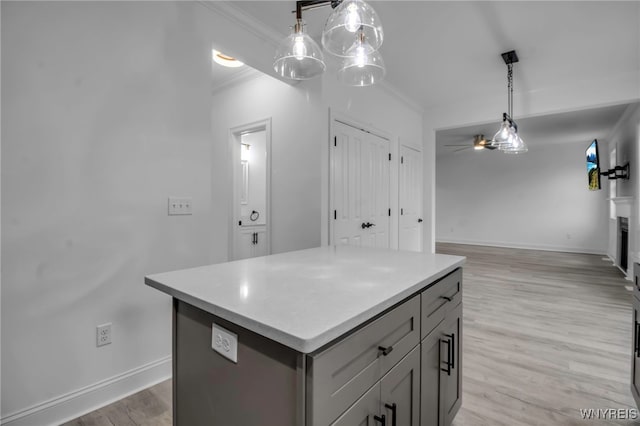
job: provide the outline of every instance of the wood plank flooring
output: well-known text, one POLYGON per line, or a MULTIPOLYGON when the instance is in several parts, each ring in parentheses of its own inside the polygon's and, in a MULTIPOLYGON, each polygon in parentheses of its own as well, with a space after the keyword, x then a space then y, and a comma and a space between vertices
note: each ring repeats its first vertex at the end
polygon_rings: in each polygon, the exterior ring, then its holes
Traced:
POLYGON ((448 244, 438 244, 436 252, 468 256, 464 271, 463 316, 463 403, 454 426, 503 425, 580 425, 635 424, 628 421, 583 420, 579 409, 636 408, 630 392, 631 327, 631 293, 624 288, 628 283, 619 270, 601 256, 448 244))
MULTIPOLYGON (((436 252, 468 256, 464 274, 463 404, 453 426, 607 425, 640 424, 638 420, 582 420, 580 409, 636 409, 630 390, 631 293, 623 287, 628 284, 619 270, 601 256, 438 243, 436 252)), ((65 424, 64 426, 171 426, 171 381, 167 381, 65 424)))

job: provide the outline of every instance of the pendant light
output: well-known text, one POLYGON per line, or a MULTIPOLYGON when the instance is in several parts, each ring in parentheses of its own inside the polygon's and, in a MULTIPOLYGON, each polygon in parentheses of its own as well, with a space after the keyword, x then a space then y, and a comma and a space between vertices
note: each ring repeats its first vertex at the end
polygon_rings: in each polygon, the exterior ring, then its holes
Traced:
POLYGON ((325 50, 334 55, 342 57, 346 57, 350 56, 350 51, 358 33, 363 33, 365 38, 374 51, 378 50, 382 44, 383 40, 383 29, 379 18, 376 12, 369 4, 362 0, 345 0, 336 8, 328 18, 325 24, 322 36, 322 44, 325 50))
POLYGON ((367 86, 379 82, 386 73, 385 65, 378 50, 383 40, 383 32, 380 20, 371 6, 362 0, 303 0, 296 2, 296 23, 291 34, 277 47, 274 63, 274 69, 281 77, 297 80, 308 80, 321 74, 326 70, 323 54, 317 43, 305 32, 302 17, 303 10, 330 5, 334 9, 327 19, 322 36, 323 48, 332 55, 337 56, 343 60, 338 72, 338 79, 347 85, 358 86, 367 86))
POLYGON ((491 142, 491 146, 500 150, 505 153, 516 154, 528 152, 528 148, 518 133, 518 127, 516 123, 513 119, 513 63, 517 63, 519 60, 515 51, 510 51, 502 54, 502 58, 507 66, 508 71, 507 75, 508 79, 508 112, 503 113, 503 120, 499 129, 494 136, 491 142))
POLYGON ((373 48, 367 41, 363 27, 357 33, 356 40, 346 52, 347 56, 338 72, 338 79, 345 84, 352 86, 367 86, 372 85, 381 80, 384 76, 386 72, 385 66, 382 58, 378 51, 373 48))
POLYGON ((323 55, 321 50, 317 43, 305 32, 305 25, 302 19, 298 18, 291 34, 281 42, 276 51, 274 66, 276 73, 283 77, 296 80, 307 80, 322 74, 326 68, 323 55))

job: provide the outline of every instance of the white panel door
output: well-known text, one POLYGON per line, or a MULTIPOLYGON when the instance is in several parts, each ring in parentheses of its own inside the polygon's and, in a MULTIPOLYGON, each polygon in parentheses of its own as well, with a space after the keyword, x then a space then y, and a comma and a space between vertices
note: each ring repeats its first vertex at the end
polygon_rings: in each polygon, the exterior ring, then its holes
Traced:
POLYGON ((362 246, 389 248, 389 141, 385 139, 341 123, 334 121, 334 143, 332 149, 332 177, 330 190, 333 210, 331 244, 346 244, 362 246))
POLYGON ((400 208, 399 227, 399 250, 422 251, 422 233, 423 229, 422 208, 422 153, 412 148, 403 145, 400 147, 399 192, 399 204, 400 208))

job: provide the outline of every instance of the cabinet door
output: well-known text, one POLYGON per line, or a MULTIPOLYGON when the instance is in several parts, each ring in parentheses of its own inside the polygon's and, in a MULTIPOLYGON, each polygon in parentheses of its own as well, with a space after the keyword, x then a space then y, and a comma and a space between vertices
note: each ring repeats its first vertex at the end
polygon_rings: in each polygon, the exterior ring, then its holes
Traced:
POLYGON ((445 320, 443 331, 444 336, 443 345, 445 350, 441 354, 445 362, 444 371, 441 370, 441 377, 440 400, 441 425, 448 426, 451 424, 461 405, 462 387, 462 367, 461 363, 462 359, 461 335, 462 331, 462 302, 456 307, 452 309, 445 320))
POLYGON ((369 389, 418 345, 420 332, 420 297, 417 295, 372 322, 322 351, 307 357, 307 368, 312 377, 307 382, 307 396, 310 403, 307 412, 309 426, 325 426, 346 410, 349 406, 369 389))
POLYGON ((267 250, 266 241, 266 228, 260 228, 255 230, 255 243, 252 247, 252 257, 262 256, 266 256, 268 254, 267 250))
POLYGON ((239 241, 236 248, 236 254, 235 258, 236 260, 249 258, 253 256, 253 250, 254 242, 255 238, 253 230, 249 229, 242 229, 238 234, 239 241))
POLYGON ((441 343, 444 339, 443 334, 443 330, 445 323, 441 321, 421 343, 421 368, 420 372, 421 378, 421 398, 420 402, 421 420, 421 426, 438 426, 440 417, 440 407, 441 369, 445 366, 440 362, 447 359, 447 347, 441 343), (444 349, 444 357, 441 356, 444 349))
POLYGON ((371 388, 335 421, 330 426, 379 426, 383 423, 375 418, 382 419, 380 415, 380 384, 378 383, 371 388))
POLYGON ((419 426, 420 392, 420 347, 416 346, 409 354, 386 374, 381 381, 381 406, 380 410, 386 417, 388 426, 419 426))
POLYGON ((267 255, 266 234, 266 228, 262 227, 246 227, 241 230, 238 235, 239 241, 238 246, 236 249, 236 260, 267 255))
POLYGON ((634 295, 633 300, 633 322, 632 327, 633 337, 631 375, 632 383, 631 387, 633 396, 636 401, 636 404, 640 406, 640 301, 634 295))

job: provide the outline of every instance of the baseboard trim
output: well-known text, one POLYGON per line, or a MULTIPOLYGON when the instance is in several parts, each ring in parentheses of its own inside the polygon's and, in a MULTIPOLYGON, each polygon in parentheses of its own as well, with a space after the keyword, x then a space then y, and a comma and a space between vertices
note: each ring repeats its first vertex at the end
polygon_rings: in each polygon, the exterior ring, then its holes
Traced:
POLYGON ((545 245, 525 244, 504 242, 486 241, 461 240, 457 239, 441 239, 437 238, 436 243, 446 243, 468 245, 496 247, 521 249, 562 252, 587 254, 606 255, 606 250, 601 250, 571 247, 549 246, 545 245))
POLYGON ((8 415, 0 420, 1 426, 10 426, 57 425, 71 420, 112 403, 123 398, 168 379, 172 377, 172 359, 170 355, 160 359, 96 383, 8 415))

